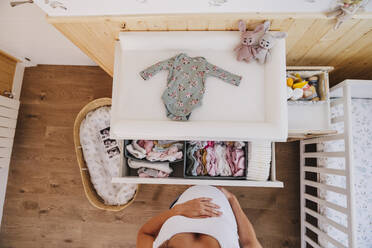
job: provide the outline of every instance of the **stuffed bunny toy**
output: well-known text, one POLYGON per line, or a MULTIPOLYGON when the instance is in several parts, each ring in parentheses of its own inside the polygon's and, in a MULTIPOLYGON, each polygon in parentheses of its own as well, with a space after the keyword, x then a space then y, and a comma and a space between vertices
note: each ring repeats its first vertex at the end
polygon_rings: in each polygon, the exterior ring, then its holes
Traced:
POLYGON ((277 39, 285 38, 288 35, 284 32, 278 32, 272 33, 266 32, 259 40, 258 45, 259 43, 259 46, 256 51, 255 58, 259 63, 263 64, 270 61, 271 59, 271 49, 275 44, 277 39))
POLYGON ((246 25, 244 21, 240 20, 238 26, 241 33, 241 39, 240 43, 234 50, 237 54, 237 60, 240 61, 244 60, 246 62, 250 62, 253 58, 254 60, 254 55, 256 54, 256 50, 258 47, 258 41, 259 39, 269 27, 270 26, 270 22, 266 21, 265 23, 259 25, 252 31, 247 31, 246 29, 246 25))
POLYGON ((337 2, 337 6, 334 10, 327 13, 327 17, 336 17, 337 21, 337 22, 334 27, 334 30, 338 29, 343 22, 345 22, 353 17, 353 15, 364 10, 365 5, 368 3, 368 0, 345 0, 337 2))

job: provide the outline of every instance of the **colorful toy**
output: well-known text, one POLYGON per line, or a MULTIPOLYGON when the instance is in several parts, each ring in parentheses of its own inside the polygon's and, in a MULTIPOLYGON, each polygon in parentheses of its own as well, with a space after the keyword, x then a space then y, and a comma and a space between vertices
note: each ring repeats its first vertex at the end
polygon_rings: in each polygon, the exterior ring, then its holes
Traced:
POLYGON ((309 84, 316 86, 317 86, 318 82, 318 77, 317 76, 313 76, 309 78, 308 77, 309 84))
POLYGON ((245 62, 249 62, 253 59, 255 54, 258 47, 258 41, 261 36, 267 31, 270 25, 270 24, 269 20, 264 23, 259 25, 252 31, 247 31, 246 29, 246 25, 244 21, 240 20, 238 26, 239 26, 239 30, 241 33, 241 39, 240 43, 234 50, 237 54, 237 60, 240 61, 244 60, 245 62))
POLYGON ((293 78, 287 78, 287 85, 288 87, 292 87, 294 82, 293 78))
POLYGON ((304 91, 303 94, 303 98, 307 100, 311 100, 316 97, 317 97, 317 95, 315 87, 313 86, 307 85, 310 86, 302 90, 304 91))
POLYGON ((302 88, 308 84, 308 82, 306 81, 301 81, 301 82, 293 84, 292 88, 294 89, 298 88, 302 88))
POLYGON ((301 99, 303 96, 303 89, 299 88, 297 88, 293 90, 293 94, 291 98, 291 100, 295 101, 301 99))
POLYGON ((319 98, 317 94, 318 80, 318 76, 312 76, 305 80, 300 76, 301 75, 297 73, 294 75, 287 74, 287 99, 291 99, 293 101, 300 100, 304 100, 319 101, 319 98))
POLYGON ((276 43, 277 38, 278 39, 284 38, 288 35, 287 34, 283 32, 278 32, 272 33, 266 32, 259 40, 258 45, 259 43, 259 47, 257 49, 257 55, 256 53, 255 58, 259 63, 263 64, 270 61, 271 59, 271 52, 272 46, 273 48, 276 43))

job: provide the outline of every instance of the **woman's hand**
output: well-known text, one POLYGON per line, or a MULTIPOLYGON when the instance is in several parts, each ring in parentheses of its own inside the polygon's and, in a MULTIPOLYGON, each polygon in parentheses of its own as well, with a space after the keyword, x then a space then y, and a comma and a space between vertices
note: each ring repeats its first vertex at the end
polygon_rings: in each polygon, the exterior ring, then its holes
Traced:
POLYGON ((211 202, 213 200, 210 198, 203 197, 201 198, 197 198, 175 206, 173 207, 176 212, 180 215, 191 218, 201 218, 216 217, 220 216, 223 212, 216 210, 220 208, 219 206, 211 202))
POLYGON ((226 197, 229 201, 235 197, 235 195, 230 192, 226 189, 222 187, 217 187, 218 189, 222 191, 222 192, 226 197))

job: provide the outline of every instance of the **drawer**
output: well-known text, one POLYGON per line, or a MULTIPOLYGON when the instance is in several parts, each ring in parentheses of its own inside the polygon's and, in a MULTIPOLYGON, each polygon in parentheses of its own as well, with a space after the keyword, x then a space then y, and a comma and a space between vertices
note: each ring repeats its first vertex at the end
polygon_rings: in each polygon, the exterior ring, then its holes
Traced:
POLYGON ((240 141, 261 140, 286 141, 288 133, 286 98, 286 90, 285 85, 276 83, 285 80, 285 39, 279 40, 272 52, 272 60, 264 65, 253 63, 249 64, 237 61, 232 50, 239 42, 240 32, 228 31, 209 32, 198 31, 176 32, 123 32, 119 34, 119 40, 116 45, 112 100, 111 121, 111 137, 117 139, 178 140, 223 140, 240 141), (202 105, 193 110, 188 121, 173 121, 167 118, 165 107, 161 99, 161 95, 166 88, 167 71, 163 70, 147 81, 143 80, 139 72, 158 62, 172 57, 184 51, 191 57, 203 56, 211 63, 243 77, 239 87, 233 86, 215 77, 207 77, 202 105))
POLYGON ((130 169, 127 165, 126 160, 124 157, 123 152, 121 154, 121 164, 122 164, 120 173, 121 177, 117 177, 112 179, 112 183, 125 183, 148 184, 158 184, 199 185, 231 186, 258 187, 276 187, 280 188, 283 187, 283 182, 277 181, 276 178, 275 148, 275 143, 272 143, 272 159, 271 166, 270 177, 268 181, 255 181, 245 180, 231 179, 233 180, 225 179, 196 179, 184 178, 183 174, 184 166, 183 162, 179 162, 173 166, 174 171, 170 177, 166 178, 140 178, 137 176, 135 176, 135 170, 130 169))
POLYGON ((335 132, 330 127, 330 112, 329 79, 328 74, 334 67, 308 66, 292 67, 288 66, 287 71, 301 74, 316 75, 319 77, 320 96, 321 100, 318 102, 292 102, 288 101, 288 138, 291 139, 296 138, 300 139, 315 136, 330 134, 335 132))

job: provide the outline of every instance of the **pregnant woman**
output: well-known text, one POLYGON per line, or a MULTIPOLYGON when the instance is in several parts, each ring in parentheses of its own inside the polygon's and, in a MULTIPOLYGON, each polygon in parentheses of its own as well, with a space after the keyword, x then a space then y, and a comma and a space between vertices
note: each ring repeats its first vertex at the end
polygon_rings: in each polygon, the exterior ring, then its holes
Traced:
POLYGON ((241 208, 239 203, 235 196, 223 188, 218 188, 210 186, 194 186, 187 189, 170 209, 154 217, 142 226, 138 233, 137 240, 137 248, 183 248, 187 247, 198 248, 262 248, 256 237, 253 227, 241 208))

